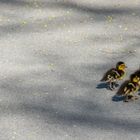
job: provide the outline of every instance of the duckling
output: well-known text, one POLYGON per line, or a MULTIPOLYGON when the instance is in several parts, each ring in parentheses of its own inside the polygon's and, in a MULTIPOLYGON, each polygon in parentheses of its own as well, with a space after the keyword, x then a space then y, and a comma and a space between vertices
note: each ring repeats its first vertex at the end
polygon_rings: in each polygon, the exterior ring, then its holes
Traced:
POLYGON ((128 102, 131 98, 131 100, 135 100, 139 98, 136 96, 134 96, 134 92, 135 94, 138 90, 140 85, 140 79, 136 74, 132 74, 130 77, 130 80, 125 81, 121 86, 117 93, 115 94, 118 95, 122 95, 126 98, 124 98, 124 102, 128 102))
POLYGON ((114 90, 116 87, 118 81, 123 79, 126 73, 125 70, 127 67, 124 62, 121 61, 116 64, 116 68, 112 68, 106 72, 101 80, 102 81, 106 81, 104 82, 108 83, 108 86, 110 90, 114 90))

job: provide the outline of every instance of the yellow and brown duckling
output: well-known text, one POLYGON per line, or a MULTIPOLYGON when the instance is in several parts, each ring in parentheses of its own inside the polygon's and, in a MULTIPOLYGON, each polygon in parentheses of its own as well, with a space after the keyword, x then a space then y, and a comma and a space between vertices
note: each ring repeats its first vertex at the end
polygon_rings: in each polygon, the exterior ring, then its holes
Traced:
POLYGON ((130 77, 130 80, 125 81, 121 86, 116 94, 117 95, 121 95, 125 97, 124 100, 126 102, 128 102, 130 100, 134 100, 138 99, 138 97, 133 95, 139 90, 140 83, 140 79, 136 74, 132 74, 130 77))
POLYGON ((109 88, 111 90, 115 89, 118 81, 123 79, 126 73, 125 69, 127 68, 125 63, 121 61, 116 64, 116 68, 112 68, 106 72, 101 80, 101 81, 105 81, 107 84, 108 82, 109 88))

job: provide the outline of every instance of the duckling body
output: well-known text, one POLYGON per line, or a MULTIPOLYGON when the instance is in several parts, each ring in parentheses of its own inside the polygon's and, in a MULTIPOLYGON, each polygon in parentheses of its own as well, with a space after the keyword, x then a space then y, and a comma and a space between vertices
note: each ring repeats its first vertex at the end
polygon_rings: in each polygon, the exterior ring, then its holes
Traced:
POLYGON ((135 100, 138 99, 136 96, 133 95, 138 91, 139 87, 139 83, 140 79, 139 77, 136 77, 138 76, 134 74, 132 75, 131 76, 130 80, 125 81, 121 86, 117 93, 117 95, 123 95, 125 97, 124 101, 127 102, 131 99, 135 100))
POLYGON ((126 67, 124 62, 118 62, 116 66, 116 68, 113 68, 109 70, 106 72, 101 80, 102 81, 104 81, 108 83, 109 84, 109 88, 112 90, 115 89, 116 85, 118 81, 123 79, 126 73, 125 70, 126 67))

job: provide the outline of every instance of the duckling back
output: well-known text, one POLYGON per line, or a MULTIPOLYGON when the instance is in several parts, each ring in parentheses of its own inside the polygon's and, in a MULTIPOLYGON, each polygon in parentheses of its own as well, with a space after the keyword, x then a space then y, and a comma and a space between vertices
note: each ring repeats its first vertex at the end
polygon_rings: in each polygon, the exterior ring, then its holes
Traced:
POLYGON ((125 95, 129 94, 133 92, 136 92, 137 91, 139 87, 138 83, 133 82, 129 80, 128 80, 124 82, 119 89, 116 94, 117 95, 125 95))
POLYGON ((124 89, 126 86, 126 84, 127 86, 130 81, 128 80, 124 82, 120 87, 116 94, 117 95, 123 95, 124 93, 124 89))
POLYGON ((102 79, 100 80, 103 81, 107 81, 121 79, 123 77, 125 72, 121 70, 117 70, 116 68, 113 68, 111 69, 105 73, 102 79))

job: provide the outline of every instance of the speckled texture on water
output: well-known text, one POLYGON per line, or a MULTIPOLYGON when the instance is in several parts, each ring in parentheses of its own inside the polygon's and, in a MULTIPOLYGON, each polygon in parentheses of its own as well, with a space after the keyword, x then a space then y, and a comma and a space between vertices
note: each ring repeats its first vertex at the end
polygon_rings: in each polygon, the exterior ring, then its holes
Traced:
POLYGON ((116 1, 110 0, 24 0, 0 0, 0 90, 0 140, 126 140, 140 140, 140 100, 128 103, 111 101, 116 91, 112 92, 98 85, 103 73, 110 68, 115 66, 117 61, 124 61, 128 66, 126 79, 128 79, 130 74, 140 67, 140 62, 140 0, 118 0, 116 1))

